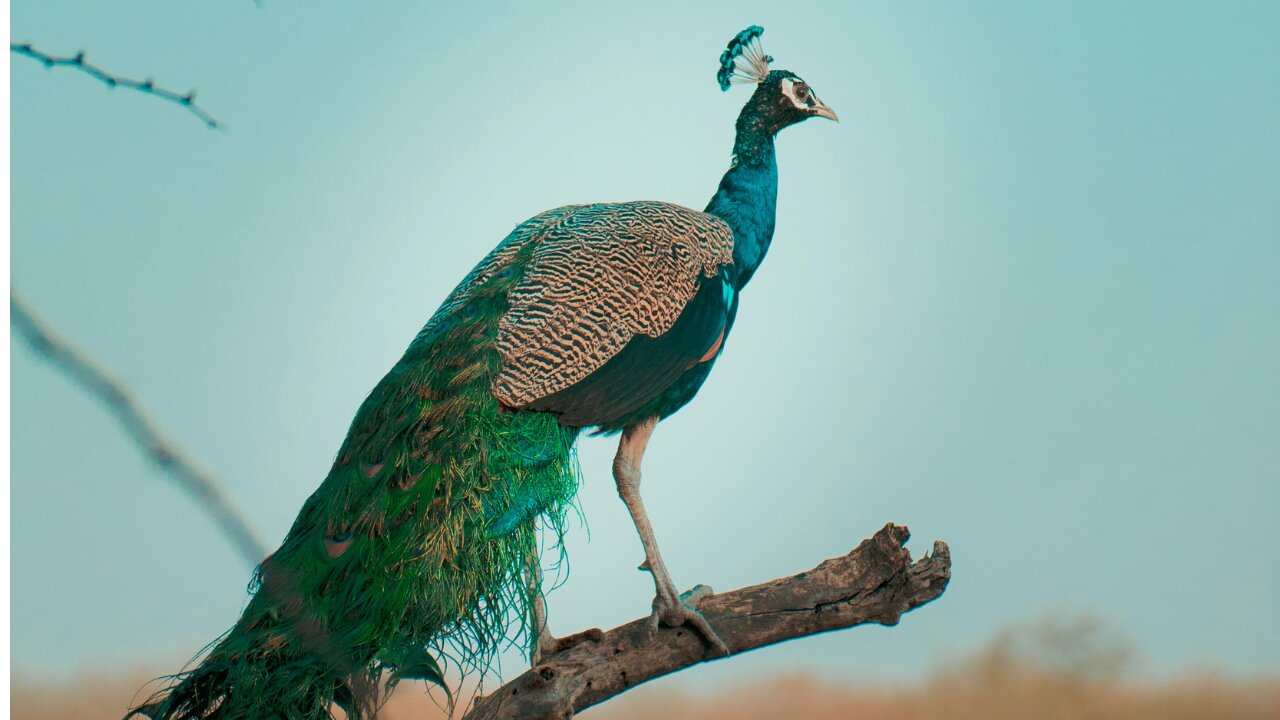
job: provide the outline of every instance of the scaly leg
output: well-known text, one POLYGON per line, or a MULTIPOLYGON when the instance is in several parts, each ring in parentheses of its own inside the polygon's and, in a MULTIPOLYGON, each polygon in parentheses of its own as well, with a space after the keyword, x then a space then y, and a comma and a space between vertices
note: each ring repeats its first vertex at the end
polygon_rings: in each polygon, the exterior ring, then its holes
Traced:
POLYGON ((708 642, 723 655, 729 655, 728 648, 711 627, 703 615, 696 610, 697 603, 712 592, 708 586, 700 585, 682 595, 678 593, 661 556, 652 526, 647 516, 639 490, 641 478, 640 465, 648 442, 658 418, 653 417, 639 423, 627 426, 623 431, 613 466, 613 472, 619 494, 629 510, 644 547, 646 558, 640 569, 649 571, 653 576, 656 592, 650 624, 656 627, 660 623, 672 628, 688 622, 701 633, 708 642))
POLYGON ((544 660, 562 651, 575 646, 587 640, 598 642, 603 641, 603 632, 598 628, 594 628, 562 638, 558 638, 552 635, 548 626, 544 595, 542 591, 542 573, 538 556, 535 550, 526 561, 527 576, 532 600, 533 623, 537 631, 537 637, 530 651, 531 666, 535 668, 544 660))
POLYGON ((554 654, 557 643, 557 639, 551 634, 548 627, 544 596, 542 590, 542 574, 539 559, 535 550, 527 560, 527 573, 532 601, 533 622, 537 632, 537 636, 530 653, 530 663, 534 667, 540 664, 543 658, 554 654))

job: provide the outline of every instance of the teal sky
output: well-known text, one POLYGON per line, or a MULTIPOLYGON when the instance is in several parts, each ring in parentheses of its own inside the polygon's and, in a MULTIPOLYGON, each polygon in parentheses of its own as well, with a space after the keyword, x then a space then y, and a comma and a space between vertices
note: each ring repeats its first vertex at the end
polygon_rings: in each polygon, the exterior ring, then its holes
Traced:
MULTIPOLYGON (((771 255, 745 294, 736 331, 700 397, 657 430, 646 463, 645 497, 676 583, 729 589, 800 570, 848 549, 890 520, 911 526, 917 553, 938 537, 952 544, 956 573, 946 596, 890 629, 868 628, 792 642, 662 681, 710 688, 740 676, 803 669, 847 679, 908 679, 981 644, 1006 623, 1058 612, 1096 612, 1139 647, 1143 675, 1210 666, 1235 675, 1280 671, 1280 521, 1280 5, 1273 3, 795 3, 471 4, 295 2, 26 2, 12 3, 12 37, 61 54, 83 49, 104 68, 198 94, 229 132, 210 132, 176 106, 12 58, 12 280, 51 323, 130 385, 168 433, 221 479, 272 544, 325 473, 356 407, 459 278, 520 220, 566 202, 663 199, 702 209, 728 164, 733 121, 748 91, 719 92, 713 76, 723 43, 749 23, 765 26, 765 50, 808 81, 843 121, 805 123, 781 135, 778 230, 771 255)), ((249 573, 207 518, 137 453, 103 409, 15 342, 12 358, 12 651, 16 667, 49 675, 134 666, 172 670, 237 618, 249 573)), ((552 630, 614 625, 645 613, 653 587, 635 568, 643 553, 609 475, 612 440, 583 443, 585 527, 571 533, 569 582, 550 596, 552 630)))

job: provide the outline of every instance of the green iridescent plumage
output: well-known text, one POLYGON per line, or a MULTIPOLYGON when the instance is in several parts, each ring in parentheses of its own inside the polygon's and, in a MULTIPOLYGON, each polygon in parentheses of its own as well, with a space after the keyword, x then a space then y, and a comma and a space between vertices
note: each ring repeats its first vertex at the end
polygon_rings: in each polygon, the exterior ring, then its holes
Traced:
MULTIPOLYGON (((281 547, 258 570, 256 594, 236 626, 192 670, 139 711, 154 718, 328 718, 330 701, 342 705, 353 718, 370 715, 380 676, 393 683, 405 677, 444 683, 437 657, 451 657, 465 668, 487 668, 500 644, 509 637, 534 637, 527 625, 533 596, 525 573, 538 554, 533 516, 542 516, 557 535, 577 486, 573 429, 562 427, 552 414, 504 410, 489 390, 503 360, 494 345, 500 317, 507 311, 509 290, 520 280, 530 255, 518 230, 450 298, 360 408, 328 477, 307 501, 281 547)), ((522 226, 528 236, 539 229, 522 226)))

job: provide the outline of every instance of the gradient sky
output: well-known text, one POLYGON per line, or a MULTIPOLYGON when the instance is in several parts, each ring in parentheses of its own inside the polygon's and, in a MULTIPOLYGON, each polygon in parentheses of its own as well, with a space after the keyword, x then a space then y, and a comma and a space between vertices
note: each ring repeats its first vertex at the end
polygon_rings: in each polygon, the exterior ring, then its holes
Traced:
MULTIPOLYGON (((954 578, 945 596, 889 629, 866 628, 788 643, 662 681, 707 687, 744 675, 811 669, 836 678, 907 679, 981 644, 1006 623, 1053 613, 1095 612, 1138 646, 1144 675, 1206 666, 1237 674, 1280 671, 1280 417, 1280 4, 1260 3, 694 3, 466 4, 311 2, 13 2, 12 37, 61 54, 83 49, 102 67, 198 94, 230 130, 210 132, 176 106, 12 58, 12 280, 51 323, 130 385, 168 433, 221 479, 272 544, 325 473, 357 406, 458 279, 520 220, 566 202, 660 199, 702 208, 728 164, 733 121, 748 91, 719 92, 713 76, 723 43, 747 24, 763 24, 765 50, 809 81, 843 121, 805 123, 781 135, 778 233, 770 256, 744 296, 736 330, 700 397, 657 430, 646 461, 645 498, 676 583, 729 589, 801 570, 852 547, 889 520, 910 525, 916 553, 943 537, 954 549, 954 578)), ((15 342, 12 351, 12 651, 16 666, 45 675, 134 666, 171 671, 237 618, 249 573, 207 518, 136 452, 102 408, 15 342)), ((653 586, 635 567, 643 553, 609 475, 612 440, 584 442, 581 505, 589 525, 570 536, 571 578, 549 598, 553 631, 610 626, 645 613, 653 586)))

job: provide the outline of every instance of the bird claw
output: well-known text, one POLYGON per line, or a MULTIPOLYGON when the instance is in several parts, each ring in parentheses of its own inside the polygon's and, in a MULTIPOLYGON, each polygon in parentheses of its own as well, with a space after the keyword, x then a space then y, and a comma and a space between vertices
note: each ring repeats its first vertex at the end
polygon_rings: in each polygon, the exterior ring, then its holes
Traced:
POLYGON ((698 631, 719 656, 728 656, 730 652, 729 648, 712 628, 702 613, 696 609, 702 600, 714 594, 713 589, 704 584, 700 584, 676 597, 668 598, 661 593, 653 600, 653 611, 649 623, 651 627, 656 628, 660 626, 677 627, 688 624, 698 631))
POLYGON ((531 666, 536 667, 549 658, 557 654, 587 641, 599 643, 604 640, 604 632, 598 628, 592 628, 560 638, 558 638, 545 631, 539 637, 531 659, 531 666))

